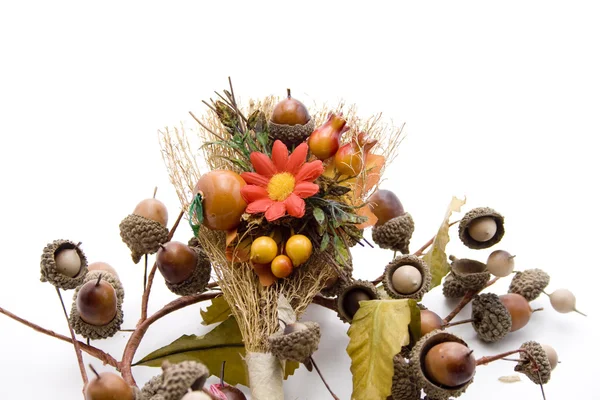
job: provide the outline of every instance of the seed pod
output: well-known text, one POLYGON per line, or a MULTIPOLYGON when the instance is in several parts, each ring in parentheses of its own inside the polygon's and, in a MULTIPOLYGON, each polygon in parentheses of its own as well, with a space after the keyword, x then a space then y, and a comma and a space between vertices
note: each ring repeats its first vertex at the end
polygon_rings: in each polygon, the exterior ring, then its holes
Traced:
POLYGON ((517 272, 513 278, 509 287, 508 293, 516 293, 521 295, 526 298, 528 302, 535 300, 543 291, 549 283, 550 277, 547 273, 540 269, 529 269, 521 272, 517 272))
POLYGON ((452 274, 448 274, 445 278, 443 283, 442 290, 444 296, 448 298, 461 298, 466 294, 468 290, 462 286, 462 285, 452 274))
POLYGON ((409 254, 409 248, 410 240, 414 231, 414 222, 412 216, 408 213, 404 213, 404 214, 394 218, 381 225, 372 227, 372 239, 381 249, 389 249, 400 252, 403 254, 409 254))
POLYGON ((485 293, 474 297, 472 304, 472 325, 478 336, 482 340, 486 342, 495 342, 500 340, 511 331, 512 323, 511 314, 501 301, 498 295, 491 293, 485 293))
POLYGON ((546 384, 550 380, 551 374, 551 364, 545 351, 541 345, 534 341, 529 341, 521 344, 521 349, 525 349, 527 353, 520 353, 520 362, 515 366, 514 370, 524 374, 532 381, 537 384, 546 384), (531 362, 530 355, 535 362, 536 363, 531 362), (534 367, 534 363, 537 367, 537 371, 534 367))
POLYGON ((170 291, 178 295, 183 296, 199 293, 204 291, 210 279, 211 269, 211 264, 209 258, 200 247, 190 247, 197 255, 197 264, 191 276, 182 282, 176 284, 165 281, 166 285, 170 291))
POLYGON ((144 400, 152 398, 157 392, 162 383, 163 377, 164 375, 160 374, 153 377, 142 387, 141 391, 142 397, 144 400))
POLYGON ((207 367, 203 364, 192 361, 184 361, 176 364, 172 364, 165 360, 162 366, 163 371, 161 384, 157 387, 156 395, 160 395, 166 400, 179 400, 187 393, 188 389, 198 389, 203 387, 210 373, 207 367))
POLYGON ((280 331, 272 335, 268 338, 269 346, 271 353, 281 360, 288 360, 300 362, 305 362, 318 348, 321 335, 319 325, 314 322, 302 322, 308 329, 297 330, 293 332, 286 334, 280 331))
POLYGON ((312 117, 308 122, 303 125, 298 124, 292 125, 278 124, 270 120, 268 122, 269 135, 275 140, 280 140, 289 148, 298 145, 307 139, 315 129, 314 119, 312 117))
POLYGON ((415 377, 411 373, 411 368, 402 355, 398 354, 393 358, 394 366, 394 373, 392 383, 391 396, 393 400, 420 400, 420 390, 417 386, 415 377))
POLYGON ((137 264, 140 261, 142 256, 146 254, 153 254, 157 252, 161 244, 167 242, 169 230, 158 222, 133 214, 131 214, 122 220, 119 226, 121 238, 127 245, 131 251, 132 261, 137 264))
POLYGON ((485 287, 490 278, 490 273, 486 271, 487 267, 485 264, 475 260, 467 259, 457 259, 452 256, 450 258, 452 261, 451 268, 451 272, 454 277, 465 289, 469 290, 478 291, 485 287))
POLYGON ((342 321, 351 323, 352 319, 358 308, 358 302, 361 301, 375 300, 379 298, 376 287, 369 281, 361 280, 358 280, 346 285, 338 296, 337 299, 337 304, 338 316, 342 321))
POLYGON ((392 298, 401 299, 409 298, 419 300, 429 291, 431 284, 431 275, 429 267, 423 260, 413 255, 405 255, 398 257, 386 266, 384 273, 383 285, 386 291, 392 298), (393 283, 393 273, 399 268, 406 265, 414 266, 421 274, 421 285, 415 292, 408 294, 402 294, 395 289, 393 283))
POLYGON ((68 240, 55 240, 44 248, 41 258, 41 276, 40 280, 43 282, 49 282, 56 287, 65 290, 74 289, 81 285, 87 273, 87 260, 83 252, 76 243, 68 240), (79 257, 81 264, 79 273, 74 277, 70 277, 59 272, 56 265, 56 255, 62 251, 63 250, 74 249, 79 257))
POLYGON ((426 395, 433 399, 440 400, 447 400, 453 397, 458 397, 464 393, 469 385, 473 382, 473 378, 462 385, 450 388, 440 386, 428 379, 423 370, 424 360, 425 356, 430 349, 439 344, 445 342, 456 342, 467 346, 466 342, 451 333, 437 330, 422 337, 415 346, 412 352, 409 366, 410 366, 412 374, 415 377, 417 386, 423 388, 426 395))
POLYGON ((482 207, 473 209, 466 213, 464 217, 461 220, 459 226, 459 236, 462 242, 468 247, 472 249, 481 249, 488 248, 500 242, 504 234, 504 217, 493 209, 486 207, 482 207), (493 237, 486 241, 482 242, 476 240, 471 237, 469 233, 469 227, 476 219, 487 217, 493 218, 496 223, 496 231, 493 237))

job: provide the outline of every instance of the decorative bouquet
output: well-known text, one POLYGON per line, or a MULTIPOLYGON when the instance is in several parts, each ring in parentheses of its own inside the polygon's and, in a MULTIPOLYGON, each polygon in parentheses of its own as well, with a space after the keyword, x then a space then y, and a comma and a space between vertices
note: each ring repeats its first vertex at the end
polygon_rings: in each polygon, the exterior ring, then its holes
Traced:
MULTIPOLYGON (((281 102, 272 97, 250 102, 248 108, 239 107, 231 87, 206 104, 210 111, 198 119, 199 129, 191 136, 182 129, 168 128, 158 132, 164 160, 183 209, 169 232, 167 207, 154 197, 140 202, 120 224, 121 237, 131 251, 133 263, 145 262, 141 317, 126 346, 120 361, 90 343, 113 336, 122 328, 124 289, 113 267, 97 262, 89 264, 79 242, 55 240, 42 251, 41 281, 53 283, 62 302, 61 290, 75 290, 69 316, 63 302, 71 337, 54 333, 0 308, 0 312, 43 333, 73 344, 80 363, 85 399, 164 400, 245 399, 245 395, 235 385, 249 386, 254 400, 283 399, 283 381, 302 365, 321 374, 313 358, 322 334, 316 322, 298 321, 312 302, 330 309, 350 325, 347 352, 352 361, 353 399, 420 400, 423 392, 428 399, 443 400, 462 395, 473 381, 477 366, 518 354, 515 369, 543 388, 559 359, 552 347, 529 340, 513 351, 476 359, 467 343, 447 330, 456 324, 471 323, 480 341, 492 343, 526 326, 535 311, 529 304, 543 293, 551 278, 541 269, 515 271, 514 256, 502 249, 488 253, 486 262, 446 255, 452 214, 460 212, 465 201, 453 198, 436 235, 416 252, 408 251, 415 222, 394 193, 377 187, 387 166, 393 161, 402 138, 402 128, 384 124, 380 114, 361 120, 352 106, 308 108, 289 93, 281 102), (149 326, 164 316, 186 306, 210 300, 211 304, 201 312, 205 325, 218 324, 212 331, 201 337, 186 335, 134 362, 136 351, 149 326), (394 253, 380 277, 371 282, 353 278, 351 247, 372 245, 363 235, 368 227, 375 244, 394 253), (418 303, 429 290, 443 283, 444 296, 461 300, 445 319, 418 303), (148 301, 156 270, 161 273, 169 290, 180 297, 148 317, 148 301), (81 355, 83 351, 118 370, 122 374, 102 373, 90 382, 81 355), (139 389, 132 375, 133 365, 161 366, 163 371, 139 389), (183 217, 187 219, 194 235, 187 244, 170 240, 183 217), (514 274, 508 294, 480 293, 499 279, 514 274), (472 318, 452 323, 454 317, 471 302, 472 318), (221 383, 204 387, 209 375, 221 376, 221 383), (148 257, 156 253, 154 266, 147 275, 148 257)), ((480 251, 499 243, 505 234, 504 217, 492 208, 480 207, 466 212, 457 227, 463 245, 480 251)), ((574 294, 564 288, 548 294, 552 307, 562 313, 576 311, 574 294)), ((336 394, 323 380, 333 398, 336 394)))

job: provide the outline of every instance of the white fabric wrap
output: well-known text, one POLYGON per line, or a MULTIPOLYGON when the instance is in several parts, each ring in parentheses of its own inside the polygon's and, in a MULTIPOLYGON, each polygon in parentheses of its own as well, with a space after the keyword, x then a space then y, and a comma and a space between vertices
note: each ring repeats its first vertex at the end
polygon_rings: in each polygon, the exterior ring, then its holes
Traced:
POLYGON ((283 383, 283 370, 280 361, 270 353, 261 353, 251 352, 246 354, 245 361, 247 366, 252 400, 284 400, 283 383))

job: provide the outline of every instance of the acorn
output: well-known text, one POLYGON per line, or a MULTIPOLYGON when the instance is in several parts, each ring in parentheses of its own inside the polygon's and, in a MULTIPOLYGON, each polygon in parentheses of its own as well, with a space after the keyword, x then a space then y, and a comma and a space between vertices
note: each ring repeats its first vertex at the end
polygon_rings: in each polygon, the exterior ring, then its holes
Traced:
POLYGON ((41 267, 41 276, 40 280, 43 282, 49 282, 56 287, 65 290, 73 289, 82 284, 87 272, 87 260, 84 253, 79 246, 81 243, 77 244, 71 241, 60 239, 48 244, 44 249, 41 258, 40 269, 41 267))
POLYGON ((511 330, 512 326, 512 320, 510 312, 503 304, 498 295, 491 293, 484 293, 486 294, 476 295, 472 302, 472 325, 479 338, 485 342, 492 343, 500 340, 506 336, 511 330))
POLYGON ((446 400, 452 397, 458 397, 465 392, 468 386, 472 383, 475 373, 476 361, 466 343, 458 337, 450 333, 442 331, 434 331, 420 338, 411 353, 410 363, 411 373, 415 378, 417 387, 421 387, 428 397, 436 399, 446 400))
POLYGON ((85 387, 84 392, 85 400, 110 400, 114 399, 125 400, 134 400, 136 396, 134 390, 125 382, 121 376, 110 372, 98 373, 90 364, 90 368, 96 376, 96 378, 90 381, 85 387))
POLYGON ((158 268, 165 279, 165 283, 167 287, 171 292, 181 296, 196 294, 204 291, 210 279, 211 269, 211 264, 205 252, 199 247, 191 247, 179 242, 172 241, 160 246, 157 256, 156 261, 158 268))
POLYGON ((490 274, 487 270, 487 266, 479 261, 468 259, 458 259, 454 256, 450 256, 451 264, 451 273, 454 277, 465 289, 469 290, 478 291, 484 288, 490 279, 490 274))
POLYGON ((398 257, 386 266, 384 273, 383 285, 387 293, 393 298, 401 299, 408 298, 419 300, 429 291, 431 283, 431 274, 428 266, 423 260, 416 256, 412 255, 406 255, 398 257))
POLYGON ((314 121, 311 117, 308 110, 304 104, 297 100, 291 97, 291 90, 287 88, 287 98, 276 104, 274 108, 268 124, 269 135, 275 140, 281 140, 288 148, 298 145, 307 139, 311 134, 315 127, 314 121))
POLYGON ((472 249, 481 249, 488 248, 500 242, 504 234, 504 217, 493 209, 486 207, 482 207, 469 210, 461 220, 459 226, 459 236, 462 242, 468 247, 472 249))
POLYGON ((421 324, 420 322, 421 332, 421 337, 435 330, 442 329, 443 321, 441 317, 433 311, 425 309, 420 309, 420 316, 421 324))
POLYGON ((93 262, 95 263, 90 263, 87 268, 89 272, 96 271, 101 271, 105 273, 108 273, 112 275, 117 279, 119 279, 119 276, 116 270, 109 264, 105 262, 93 262))
POLYGON ((161 374, 155 376, 148 380, 141 390, 141 395, 144 400, 148 399, 152 399, 157 392, 159 388, 162 384, 163 379, 163 375, 161 374))
POLYGON ((550 277, 547 273, 540 269, 530 269, 515 273, 508 290, 509 293, 515 293, 519 294, 529 301, 535 300, 542 293, 549 283, 550 277))
POLYGON ((275 333, 268 338, 269 348, 271 353, 281 360, 287 360, 301 362, 306 364, 312 355, 318 348, 321 335, 319 324, 315 322, 296 322, 291 324, 287 324, 284 330, 275 333))
POLYGON ((558 289, 549 295, 550 301, 553 308, 560 313, 564 313, 575 312, 585 316, 587 315, 576 309, 576 297, 572 292, 567 289, 558 289))
POLYGON ((190 391, 184 395, 180 400, 212 400, 212 397, 206 393, 202 391, 190 391))
POLYGON ((123 219, 119 225, 121 238, 131 251, 132 260, 136 264, 140 262, 142 255, 153 254, 157 252, 160 244, 165 243, 168 239, 168 230, 166 226, 168 219, 168 214, 165 205, 157 199, 152 198, 141 201, 135 208, 132 214, 123 219))
POLYGON ((515 366, 514 371, 525 374, 531 381, 537 384, 545 384, 549 382, 551 375, 552 367, 547 354, 542 345, 534 341, 529 341, 522 344, 521 347, 527 353, 520 352, 520 362, 515 366), (534 362, 530 361, 532 357, 534 362))
POLYGON ((354 316, 360 307, 360 301, 364 301, 375 300, 379 298, 376 287, 369 281, 361 280, 357 280, 345 286, 337 298, 337 304, 338 316, 342 321, 351 323, 354 316))
POLYGON ((246 396, 241 390, 234 386, 229 385, 224 382, 225 366, 226 362, 223 360, 222 365, 220 379, 220 383, 211 385, 209 389, 211 394, 216 396, 220 399, 225 400, 247 400, 246 396))
POLYGON ((75 332, 86 338, 95 340, 104 339, 114 336, 120 330, 123 319, 122 303, 124 296, 123 288, 120 282, 111 274, 104 273, 100 271, 93 271, 87 275, 84 283, 75 290, 72 307, 69 318, 71 324, 75 332))
POLYGON ((180 400, 188 391, 188 389, 195 390, 201 390, 210 374, 208 369, 204 364, 192 361, 185 361, 175 364, 165 361, 162 366, 162 382, 158 385, 155 395, 161 395, 166 400, 180 400))
POLYGON ((398 251, 404 254, 409 254, 409 248, 410 240, 414 231, 414 222, 411 215, 405 211, 398 197, 392 191, 380 189, 373 193, 367 201, 373 212, 378 219, 372 230, 372 236, 373 240, 380 248, 398 251))
POLYGON ((517 331, 527 325, 533 313, 543 309, 532 310, 528 301, 521 295, 514 293, 511 293, 499 296, 500 300, 510 313, 512 323, 511 332, 517 331))
POLYGON ((397 354, 393 359, 394 367, 394 373, 392 383, 391 396, 392 400, 420 400, 420 388, 417 386, 415 377, 411 373, 411 369, 407 362, 401 354, 397 354))
POLYGON ((443 282, 442 289, 443 295, 447 298, 461 298, 469 291, 451 274, 447 274, 443 282))
POLYGON ((514 258, 515 256, 504 250, 496 250, 491 253, 488 257, 487 263, 486 263, 488 272, 497 277, 505 277, 509 275, 513 272, 514 268, 514 258))

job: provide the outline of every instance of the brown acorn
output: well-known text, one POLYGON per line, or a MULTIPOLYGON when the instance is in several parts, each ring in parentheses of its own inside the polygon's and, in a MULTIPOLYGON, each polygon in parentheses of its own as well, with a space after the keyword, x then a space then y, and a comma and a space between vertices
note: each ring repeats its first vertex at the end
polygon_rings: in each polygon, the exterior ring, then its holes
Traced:
POLYGON ((504 217, 493 209, 486 207, 482 207, 469 210, 461 220, 459 226, 459 236, 462 242, 468 247, 472 249, 481 249, 488 248, 500 242, 504 234, 504 217))
POLYGON ((360 301, 366 301, 378 299, 379 296, 375 287, 370 281, 360 280, 356 280, 350 284, 346 285, 337 298, 338 317, 345 322, 351 322, 353 317, 360 307, 360 301))
POLYGON ((405 255, 397 257, 385 267, 383 285, 390 297, 399 299, 408 298, 419 300, 427 293, 430 288, 431 282, 431 274, 428 266, 423 260, 416 256, 412 255, 405 255))
POLYGON ((287 98, 281 101, 275 105, 270 119, 268 123, 268 128, 270 136, 275 140, 281 140, 288 148, 299 144, 308 138, 314 130, 315 126, 314 121, 311 117, 306 106, 299 101, 291 97, 291 91, 287 88, 287 98))

